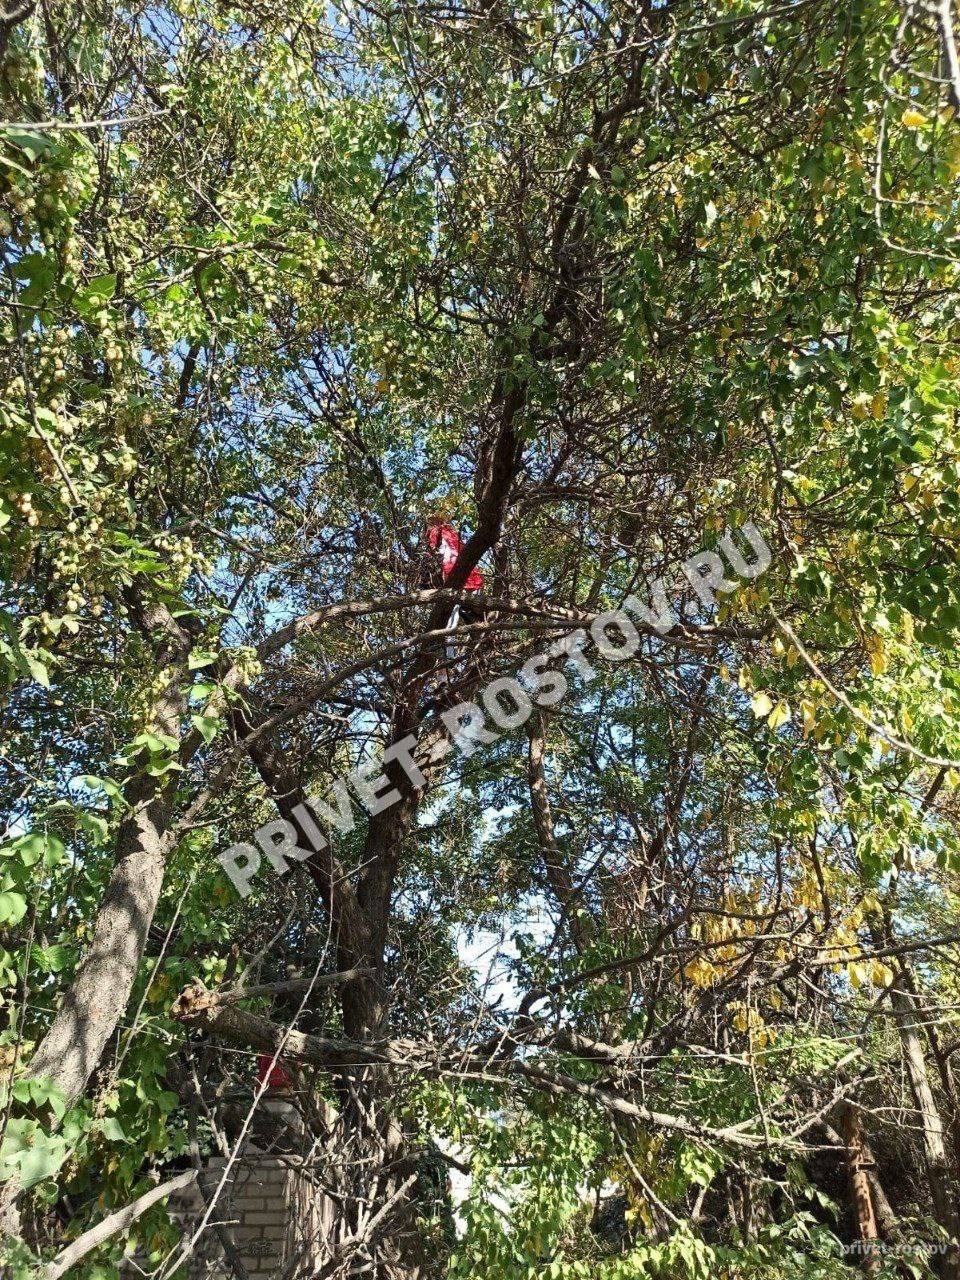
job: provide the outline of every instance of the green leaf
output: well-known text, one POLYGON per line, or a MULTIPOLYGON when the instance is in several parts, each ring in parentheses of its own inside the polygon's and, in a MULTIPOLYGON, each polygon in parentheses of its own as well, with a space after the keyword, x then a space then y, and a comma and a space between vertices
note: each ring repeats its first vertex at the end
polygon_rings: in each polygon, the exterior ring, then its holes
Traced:
POLYGON ((47 867, 55 865, 62 859, 65 853, 65 846, 59 839, 44 832, 31 832, 16 838, 0 848, 0 856, 15 857, 26 867, 32 867, 42 859, 47 867))
POLYGON ((28 1190, 42 1180, 53 1177, 59 1169, 67 1155, 67 1145, 62 1139, 51 1139, 43 1135, 43 1140, 38 1142, 33 1148, 22 1155, 19 1160, 20 1181, 24 1189, 28 1190))
POLYGON ((115 293, 117 281, 116 275, 111 273, 98 276, 87 282, 84 291, 84 296, 88 298, 109 299, 113 297, 115 293))
POLYGON ((0 1146, 0 1178, 18 1177, 24 1188, 28 1190, 38 1182, 55 1174, 65 1159, 68 1149, 65 1139, 58 1135, 52 1136, 46 1133, 36 1121, 28 1119, 11 1119, 7 1126, 3 1142, 0 1146))
POLYGON ((12 891, 0 892, 0 925, 5 924, 16 925, 21 921, 26 913, 27 907, 26 899, 20 894, 12 891))
POLYGON ((183 766, 179 764, 176 760, 153 757, 148 765, 146 766, 145 771, 149 776, 157 777, 171 771, 183 772, 183 766))
POLYGON ((0 163, 7 167, 15 170, 28 178, 32 177, 31 170, 25 165, 17 161, 10 155, 0 150, 0 163))
POLYGON ((112 798, 116 798, 122 795, 122 789, 119 783, 108 777, 87 774, 77 777, 79 782, 92 791, 103 791, 112 798))
POLYGON ((34 305, 40 302, 52 286, 56 277, 56 260, 50 255, 38 252, 26 254, 17 264, 16 271, 17 278, 27 280, 27 287, 21 292, 21 300, 28 305, 34 305))
POLYGON ((93 837, 96 843, 104 843, 109 835, 109 823, 101 816, 81 809, 79 815, 80 824, 83 830, 93 837))
POLYGON ((12 1092, 14 1098, 23 1103, 39 1106, 49 1105, 57 1118, 61 1119, 65 1112, 66 1106, 62 1090, 51 1081, 45 1078, 39 1079, 28 1078, 15 1081, 12 1092))
POLYGON ((29 653, 24 653, 24 659, 31 675, 34 680, 45 688, 50 688, 50 678, 46 665, 29 653))
POLYGON ((48 134, 40 132, 33 132, 22 129, 5 128, 0 135, 3 139, 11 143, 20 150, 26 153, 32 161, 54 144, 53 138, 48 134))
POLYGON ((132 745, 139 748, 145 747, 152 753, 161 755, 178 750, 179 746, 178 740, 171 735, 162 733, 143 732, 133 739, 132 745))
POLYGON ((201 735, 205 743, 209 745, 215 736, 218 730, 220 722, 218 717, 214 715, 201 715, 195 714, 191 716, 191 722, 201 735))
POLYGON ((101 1128, 104 1135, 109 1141, 120 1142, 126 1142, 126 1135, 119 1121, 113 1117, 107 1117, 102 1121, 101 1128))
POLYGON ((60 972, 70 964, 73 954, 69 948, 60 944, 56 944, 46 947, 38 947, 34 953, 35 961, 39 967, 48 972, 55 973, 60 972))

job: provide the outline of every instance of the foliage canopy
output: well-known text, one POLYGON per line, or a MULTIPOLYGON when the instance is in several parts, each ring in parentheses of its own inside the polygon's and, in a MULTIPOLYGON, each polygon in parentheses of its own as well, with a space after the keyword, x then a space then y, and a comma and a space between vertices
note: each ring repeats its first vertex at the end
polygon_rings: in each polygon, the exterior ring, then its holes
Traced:
MULTIPOLYGON (((0 853, 0 1050, 6 1267, 27 1277, 113 1211, 234 1144, 255 1096, 253 1058, 269 1046, 294 1063, 317 1175, 335 1203, 318 1276, 589 1279, 846 1277, 860 1265, 845 1247, 875 1219, 881 1275, 959 1274, 960 1088, 956 1080, 960 753, 959 82, 950 8, 870 0, 440 3, 25 2, 0 19, 0 382, 0 659, 4 700, 0 776, 8 827, 0 853), (681 563, 751 520, 771 547, 771 568, 708 607, 690 594, 666 635, 648 627, 629 661, 564 665, 567 695, 477 751, 441 753, 442 713, 662 578, 678 601, 681 563), (413 733, 424 782, 389 767, 399 802, 332 834, 312 798, 413 733), (331 839, 280 877, 266 860, 242 898, 217 857, 275 819, 303 824, 306 812, 331 839), (467 542, 453 575, 443 583, 423 531, 440 510, 467 542), (476 564, 485 576, 479 602, 459 589, 476 564)), ((78 1259, 70 1275, 105 1280, 133 1253, 152 1277, 187 1274, 181 1238, 161 1200, 78 1259)))

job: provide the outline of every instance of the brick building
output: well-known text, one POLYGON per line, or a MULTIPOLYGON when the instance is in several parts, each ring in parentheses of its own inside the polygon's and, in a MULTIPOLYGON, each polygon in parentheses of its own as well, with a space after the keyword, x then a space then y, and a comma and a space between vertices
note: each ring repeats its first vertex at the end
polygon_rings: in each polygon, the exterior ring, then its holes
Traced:
MULTIPOLYGON (((302 1158, 295 1155, 270 1155, 253 1150, 245 1152, 234 1162, 187 1270, 192 1280, 234 1280, 234 1274, 224 1261, 223 1236, 235 1250, 251 1280, 269 1277, 285 1280, 311 1275, 320 1259, 319 1243, 325 1235, 324 1197, 302 1171, 302 1158)), ((169 1211, 182 1225, 185 1241, 196 1229, 204 1215, 204 1199, 196 1184, 170 1200, 169 1211)), ((207 1164, 204 1180, 206 1193, 211 1196, 221 1182, 226 1161, 218 1157, 207 1164)))

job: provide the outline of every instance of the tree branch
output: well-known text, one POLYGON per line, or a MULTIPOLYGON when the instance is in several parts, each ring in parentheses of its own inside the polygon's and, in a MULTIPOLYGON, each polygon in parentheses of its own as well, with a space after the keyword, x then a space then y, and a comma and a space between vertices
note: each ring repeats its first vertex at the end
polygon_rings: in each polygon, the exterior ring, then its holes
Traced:
POLYGON ((128 1227, 160 1200, 191 1185, 197 1178, 197 1170, 190 1170, 150 1190, 122 1209, 115 1212, 84 1233, 47 1265, 42 1274, 44 1280, 57 1280, 84 1257, 113 1236, 128 1227))

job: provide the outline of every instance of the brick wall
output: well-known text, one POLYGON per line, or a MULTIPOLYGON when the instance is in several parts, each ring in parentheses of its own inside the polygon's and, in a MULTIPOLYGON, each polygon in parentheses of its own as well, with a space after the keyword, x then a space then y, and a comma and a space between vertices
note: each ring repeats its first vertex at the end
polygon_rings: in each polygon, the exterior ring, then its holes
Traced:
MULTIPOLYGON (((209 1223, 221 1222, 252 1280, 293 1280, 301 1274, 309 1275, 322 1255, 320 1246, 327 1224, 327 1201, 305 1175, 299 1156, 270 1156, 249 1151, 234 1162, 209 1223)), ((216 1232, 208 1225, 199 1241, 187 1271, 192 1280, 232 1280, 232 1272, 226 1268, 216 1232)), ((203 1199, 196 1185, 170 1200, 168 1207, 171 1217, 181 1224, 184 1240, 189 1238, 203 1214, 203 1199)), ((213 1193, 223 1174, 225 1159, 210 1160, 203 1176, 208 1195, 213 1193)), ((125 1272, 122 1280, 132 1280, 138 1273, 132 1268, 125 1272)))

